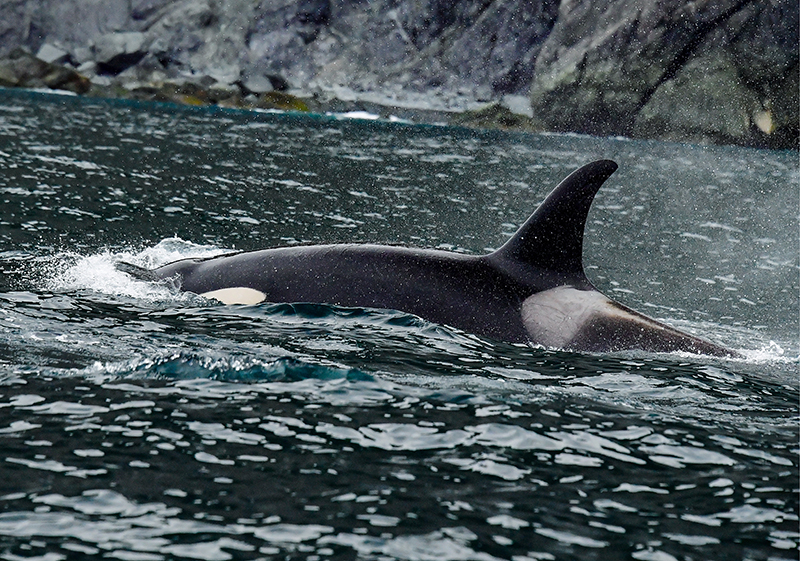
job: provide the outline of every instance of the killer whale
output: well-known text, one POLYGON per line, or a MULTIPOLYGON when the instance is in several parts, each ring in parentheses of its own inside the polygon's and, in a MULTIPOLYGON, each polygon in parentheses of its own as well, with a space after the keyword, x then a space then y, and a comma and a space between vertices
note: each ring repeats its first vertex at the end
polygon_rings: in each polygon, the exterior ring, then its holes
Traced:
POLYGON ((449 325, 474 334, 508 342, 529 342, 550 348, 598 353, 634 350, 649 352, 686 352, 724 357, 739 356, 736 352, 674 328, 650 318, 612 300, 596 290, 584 272, 582 256, 584 230, 591 203, 603 183, 617 170, 617 164, 610 160, 599 160, 580 167, 559 183, 518 231, 498 250, 478 257, 445 251, 376 245, 348 244, 281 247, 258 251, 234 253, 204 259, 187 258, 150 270, 120 261, 117 268, 141 280, 170 282, 180 289, 232 304, 310 302, 352 307, 393 309, 408 312, 435 323, 449 325))

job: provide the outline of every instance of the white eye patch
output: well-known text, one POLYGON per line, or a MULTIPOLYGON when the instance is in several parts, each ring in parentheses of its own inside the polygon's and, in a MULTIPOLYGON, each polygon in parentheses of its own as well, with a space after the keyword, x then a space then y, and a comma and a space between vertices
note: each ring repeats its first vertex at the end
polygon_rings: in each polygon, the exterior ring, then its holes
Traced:
POLYGON ((231 287, 229 288, 219 289, 201 294, 204 298, 214 299, 226 305, 236 304, 253 305, 263 302, 266 298, 266 294, 260 291, 246 287, 231 287))

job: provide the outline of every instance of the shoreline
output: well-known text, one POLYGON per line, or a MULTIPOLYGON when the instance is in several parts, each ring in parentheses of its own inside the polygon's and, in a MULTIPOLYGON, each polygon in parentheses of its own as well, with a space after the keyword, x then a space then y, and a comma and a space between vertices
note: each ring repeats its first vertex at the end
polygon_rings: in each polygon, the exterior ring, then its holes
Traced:
MULTIPOLYGON (((513 111, 502 101, 480 102, 467 100, 464 104, 476 108, 464 109, 448 109, 419 107, 412 105, 393 105, 376 101, 377 94, 368 91, 367 99, 359 98, 357 94, 351 99, 344 100, 329 94, 325 97, 300 91, 277 92, 273 91, 258 95, 243 96, 239 94, 216 102, 203 98, 203 88, 195 82, 188 80, 182 83, 139 84, 131 89, 115 81, 107 85, 91 82, 90 88, 82 93, 60 88, 0 85, 0 92, 16 92, 58 97, 93 99, 102 102, 129 102, 191 108, 229 110, 246 113, 296 115, 312 118, 349 119, 367 122, 371 121, 412 126, 457 127, 478 131, 494 131, 532 133, 605 138, 600 136, 576 132, 548 130, 535 118, 513 111)), ((650 142, 659 142, 720 148, 733 147, 761 150, 798 151, 797 147, 782 148, 701 142, 679 139, 639 138, 611 134, 610 138, 650 142)))

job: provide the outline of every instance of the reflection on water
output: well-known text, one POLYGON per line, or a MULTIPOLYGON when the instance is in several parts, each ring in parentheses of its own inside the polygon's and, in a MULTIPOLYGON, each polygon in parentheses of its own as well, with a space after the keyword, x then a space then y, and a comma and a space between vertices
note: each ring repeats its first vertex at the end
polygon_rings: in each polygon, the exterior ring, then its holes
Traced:
POLYGON ((8 559, 381 559, 796 559, 798 551, 798 254, 796 199, 797 154, 552 135, 477 133, 456 129, 92 102, 0 92, 0 362, 0 557, 8 559), (179 258, 305 242, 369 241, 442 248, 478 254, 500 245, 557 181, 582 163, 601 157, 616 159, 621 168, 601 191, 586 228, 586 271, 602 290, 636 309, 744 351, 743 361, 676 355, 581 355, 489 341, 395 311, 339 308, 315 304, 224 306, 159 285, 134 281, 113 269, 118 258, 151 267, 179 258))

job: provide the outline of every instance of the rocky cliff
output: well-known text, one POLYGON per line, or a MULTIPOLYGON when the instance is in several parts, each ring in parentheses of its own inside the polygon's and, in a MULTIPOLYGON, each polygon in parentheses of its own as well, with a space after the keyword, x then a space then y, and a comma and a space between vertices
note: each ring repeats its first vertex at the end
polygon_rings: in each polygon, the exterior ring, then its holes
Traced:
MULTIPOLYGON (((47 62, 72 67, 98 85, 118 84, 130 89, 191 82, 206 89, 202 102, 224 99, 226 95, 261 96, 274 89, 322 102, 339 100, 460 112, 496 100, 533 118, 526 121, 547 130, 785 148, 798 146, 798 2, 794 0, 659 0, 463 0, 175 0, 7 0, 0 4, 0 58, 21 46, 47 62)), ((4 82, 14 86, 13 75, 4 82)))

